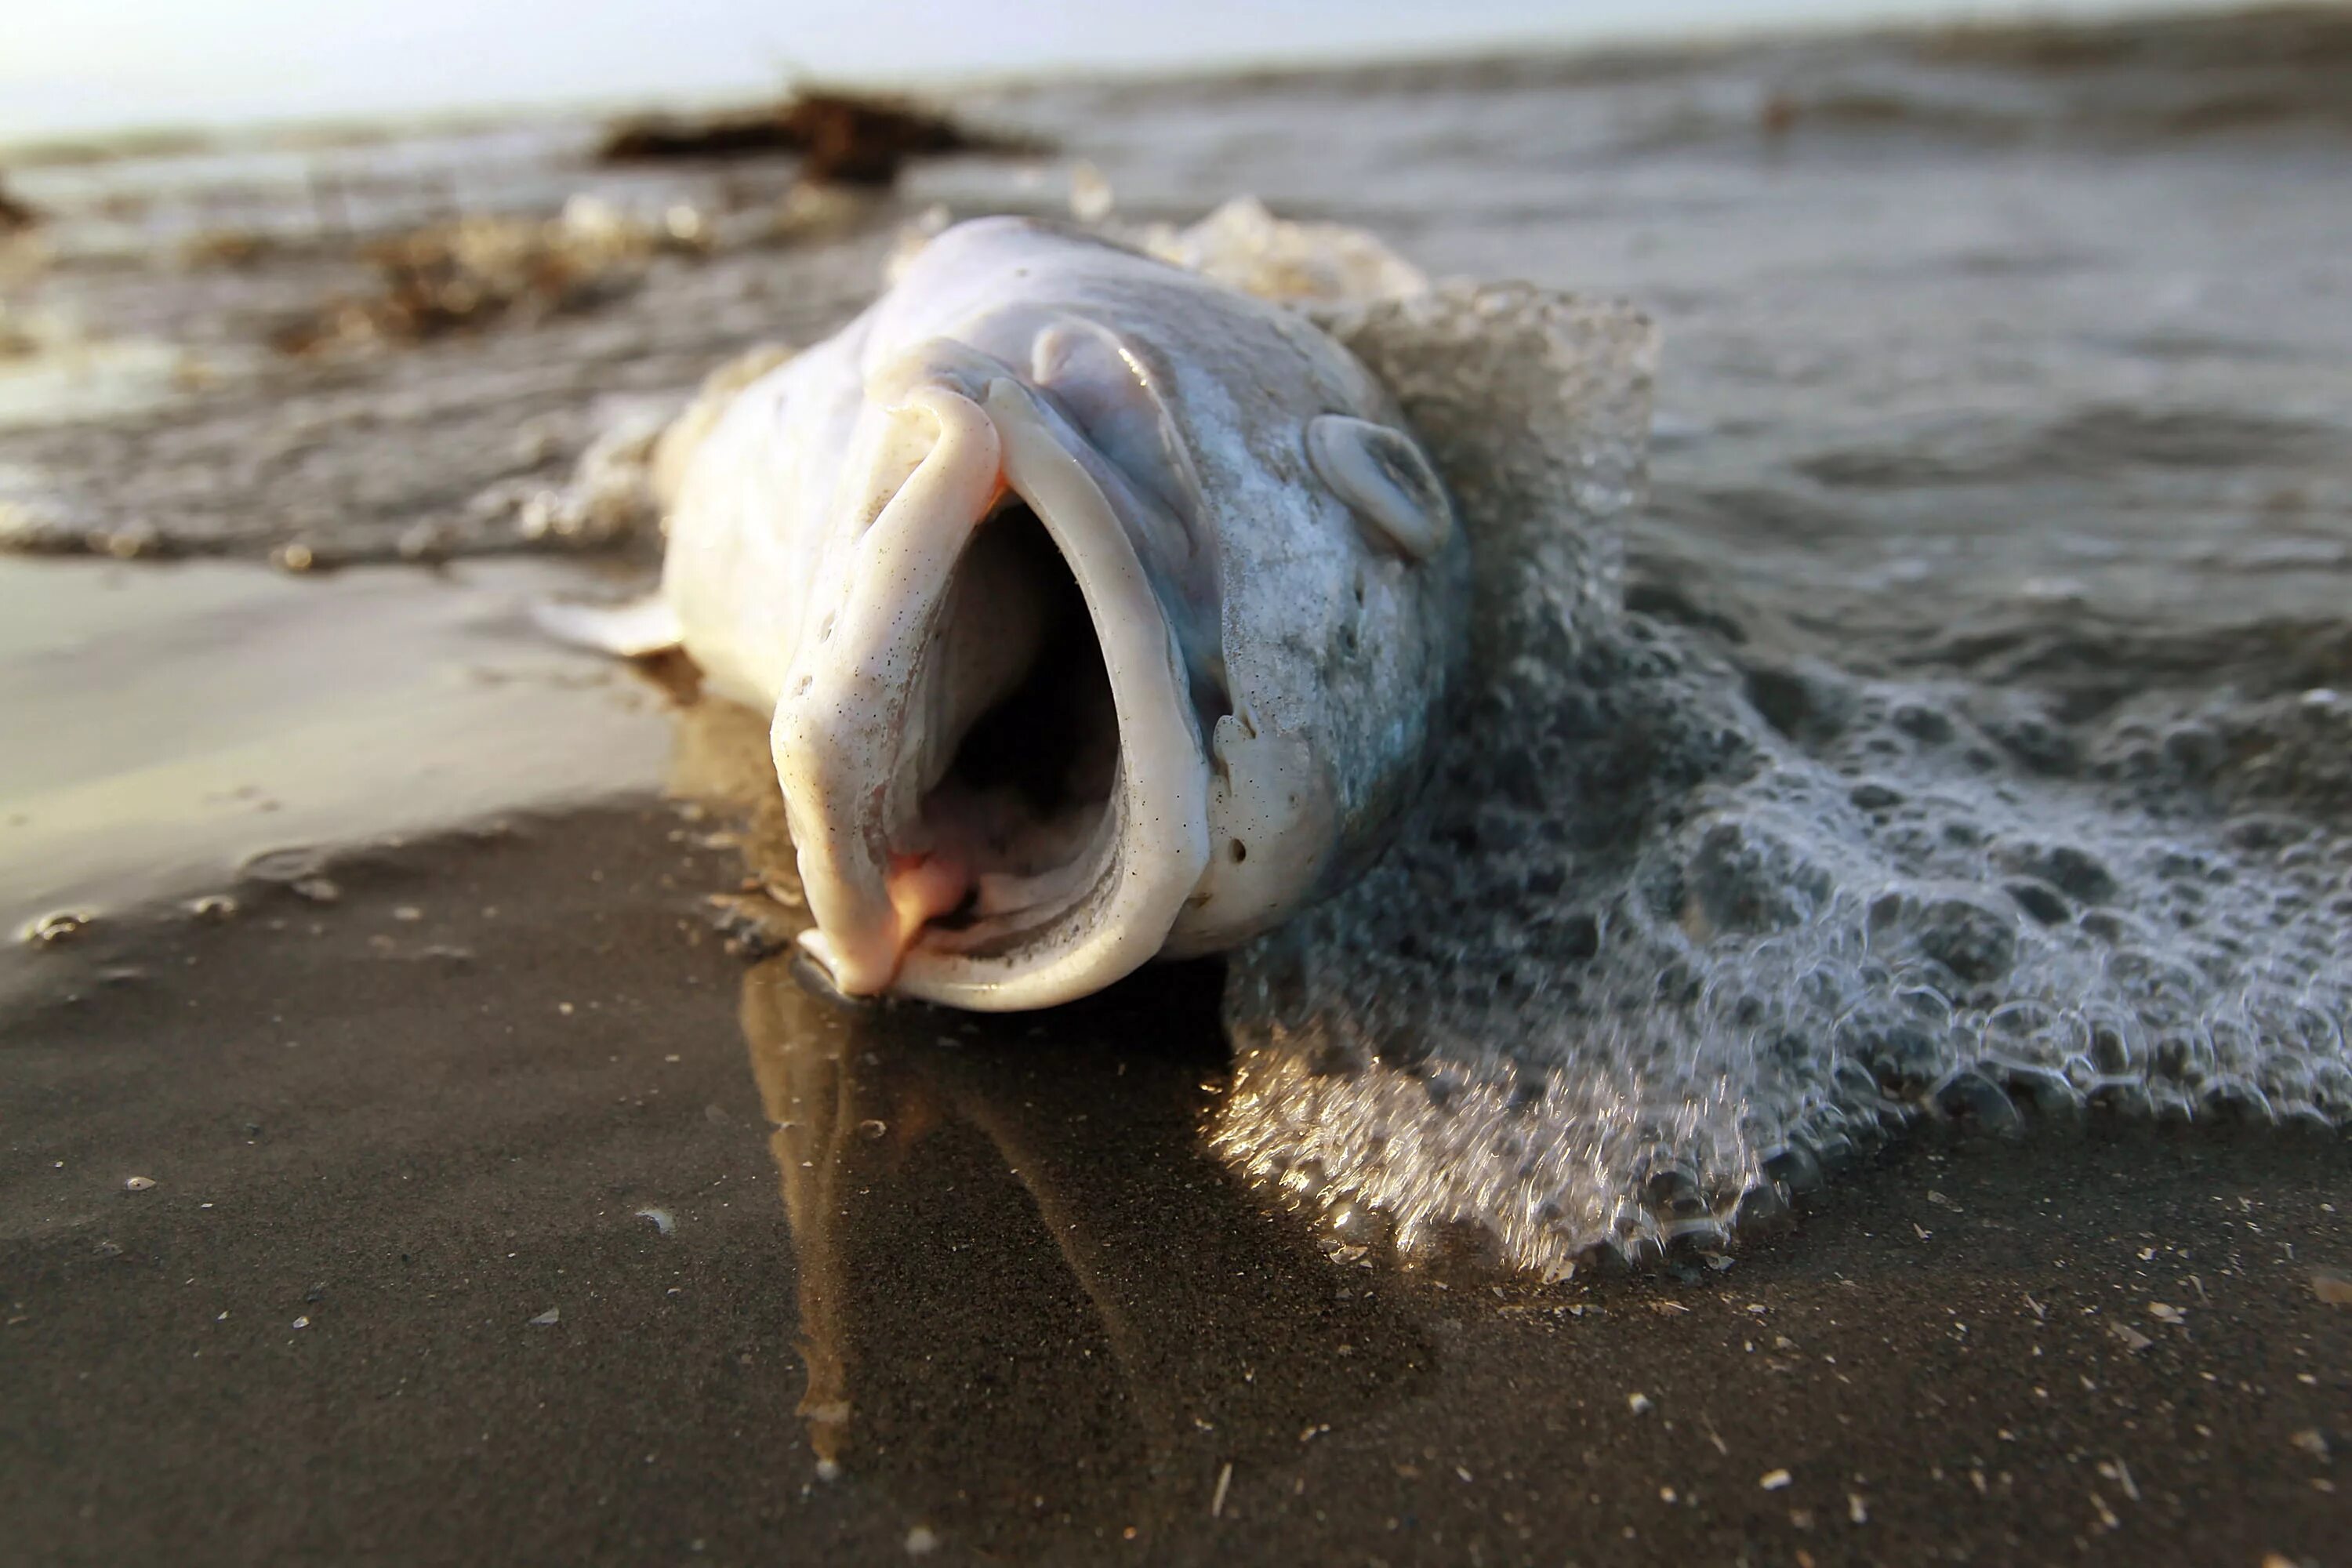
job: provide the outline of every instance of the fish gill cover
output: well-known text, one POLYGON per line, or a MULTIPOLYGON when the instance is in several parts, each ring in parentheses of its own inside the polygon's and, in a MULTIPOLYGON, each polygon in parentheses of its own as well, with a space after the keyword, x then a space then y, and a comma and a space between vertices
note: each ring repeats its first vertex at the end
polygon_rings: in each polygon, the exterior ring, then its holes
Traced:
POLYGON ((1475 550, 1475 647, 1432 785, 1390 851, 1356 885, 1235 956, 1225 999, 1236 1074, 1209 1134, 1226 1160, 1326 1220, 1339 1237, 1422 1254, 1465 1236, 1503 1265, 1558 1277, 1596 1252, 1640 1258, 1677 1241, 1708 1243, 1922 1116, 2016 1126, 2021 1102, 2049 1113, 2101 1104, 2137 1115, 2340 1124, 2352 1110, 2341 934, 2351 908, 2352 705, 2324 688, 2199 711, 2153 696, 2076 722, 2018 691, 1946 679, 1907 685, 1801 663, 1735 662, 1718 640, 1625 607, 1612 521, 1639 498, 1656 337, 1633 311, 1524 289, 1448 287, 1335 312, 1327 324, 1393 389, 1451 485, 1475 550))

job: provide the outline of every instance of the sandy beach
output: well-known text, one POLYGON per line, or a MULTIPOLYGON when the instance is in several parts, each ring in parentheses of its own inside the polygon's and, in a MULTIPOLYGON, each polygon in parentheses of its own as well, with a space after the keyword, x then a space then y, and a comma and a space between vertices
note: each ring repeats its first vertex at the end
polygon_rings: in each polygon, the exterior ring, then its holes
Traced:
POLYGON ((1 1505, 28 1561, 775 1561, 899 1562, 935 1541, 939 1561, 1905 1562, 2327 1562, 2340 1524, 2352 1312, 2323 1299, 2314 1273, 2352 1257, 2352 1179, 2336 1143, 2197 1129, 2038 1128, 2021 1142, 1930 1140, 1836 1182, 1729 1262, 1549 1289, 1334 1263, 1297 1221, 1261 1207, 1198 1147, 1196 1129, 1223 1086, 1213 973, 1160 971, 1050 1022, 824 1014, 773 963, 748 969, 704 927, 698 905, 735 867, 672 807, 645 800, 334 862, 335 902, 252 888, 226 923, 178 917, 47 954, 10 1002, 1 1505))

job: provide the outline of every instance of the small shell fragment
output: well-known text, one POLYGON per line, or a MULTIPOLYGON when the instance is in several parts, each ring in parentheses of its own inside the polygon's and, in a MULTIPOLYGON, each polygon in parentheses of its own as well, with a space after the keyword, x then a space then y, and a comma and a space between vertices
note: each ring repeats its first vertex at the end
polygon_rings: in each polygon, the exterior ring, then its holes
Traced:
POLYGON ((31 946, 50 946, 72 940, 84 933, 92 923, 94 917, 80 911, 60 910, 36 919, 22 929, 22 939, 31 946))

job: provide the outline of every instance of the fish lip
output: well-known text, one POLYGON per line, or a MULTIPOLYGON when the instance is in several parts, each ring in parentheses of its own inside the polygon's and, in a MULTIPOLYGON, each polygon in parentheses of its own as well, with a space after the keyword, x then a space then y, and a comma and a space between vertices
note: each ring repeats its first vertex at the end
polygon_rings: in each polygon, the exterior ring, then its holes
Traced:
POLYGON ((777 707, 771 740, 815 929, 803 944, 845 995, 898 994, 977 1011, 1013 1011, 1054 1005, 1103 988, 1159 954, 1209 865, 1210 765, 1181 647, 1124 521, 1033 390, 1008 374, 977 384, 920 384, 891 400, 938 422, 934 448, 856 542, 846 596, 831 636, 803 644, 777 707), (918 924, 911 941, 889 892, 894 826, 911 821, 906 748, 915 679, 966 545, 1008 492, 1028 505, 1071 570, 1091 617, 1117 710, 1119 761, 1104 821, 1097 829, 1069 896, 1048 899, 1038 920, 1017 909, 950 940, 918 924))

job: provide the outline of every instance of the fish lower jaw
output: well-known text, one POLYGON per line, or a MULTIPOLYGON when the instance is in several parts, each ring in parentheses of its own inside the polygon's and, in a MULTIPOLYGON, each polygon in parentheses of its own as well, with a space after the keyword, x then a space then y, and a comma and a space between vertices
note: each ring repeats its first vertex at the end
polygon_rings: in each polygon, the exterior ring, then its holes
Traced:
POLYGON ((1056 1005, 1111 984, 1167 950, 1179 913, 1201 879, 1208 856, 1204 828, 1184 853, 1134 855, 1125 836, 1108 824, 1086 855, 1034 875, 980 869, 955 846, 889 857, 879 900, 842 886, 808 886, 810 905, 824 918, 800 941, 838 992, 852 997, 897 996, 977 1011, 1018 1011, 1056 1005))

